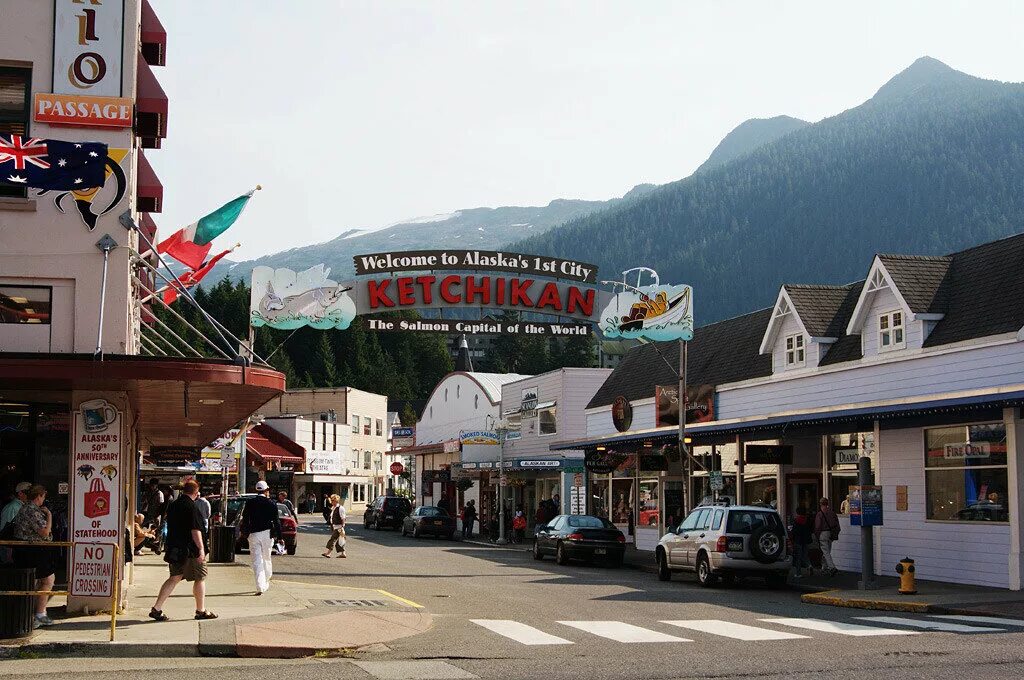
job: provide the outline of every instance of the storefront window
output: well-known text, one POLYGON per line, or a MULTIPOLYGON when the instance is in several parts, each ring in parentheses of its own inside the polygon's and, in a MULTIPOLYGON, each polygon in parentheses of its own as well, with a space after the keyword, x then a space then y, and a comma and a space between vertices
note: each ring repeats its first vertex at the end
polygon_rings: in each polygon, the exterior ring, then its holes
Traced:
MULTIPOLYGON (((873 432, 862 432, 829 435, 827 440, 826 463, 828 467, 828 483, 827 496, 838 514, 849 514, 849 487, 858 485, 858 464, 861 457, 866 456, 871 459, 871 483, 874 484, 874 470, 876 466, 876 450, 873 432)), ((809 508, 816 507, 816 500, 809 508)))
POLYGON ((925 429, 925 466, 927 519, 964 522, 987 521, 1005 522, 1009 520, 1006 432, 1003 423, 925 429))
POLYGON ((556 412, 556 407, 549 407, 538 411, 539 431, 539 436, 551 435, 557 433, 556 412))
POLYGON ((673 527, 678 525, 681 521, 684 515, 683 498, 683 487, 682 482, 676 481, 666 481, 664 484, 664 510, 665 514, 664 521, 666 527, 673 527))
POLYGON ((629 525, 632 531, 634 502, 633 493, 633 479, 613 479, 612 484, 612 504, 611 511, 612 515, 611 519, 614 523, 622 525, 629 525))
POLYGON ((659 481, 652 479, 650 480, 641 480, 639 483, 639 507, 638 524, 641 526, 657 527, 659 523, 659 481))
POLYGON ((778 494, 777 489, 777 478, 773 475, 769 477, 760 477, 758 478, 746 477, 744 481, 744 498, 746 504, 755 505, 762 505, 775 508, 777 505, 778 494))
POLYGON ((602 479, 592 480, 589 485, 590 492, 588 514, 606 519, 610 519, 608 498, 609 492, 609 484, 607 478, 600 478, 602 479))

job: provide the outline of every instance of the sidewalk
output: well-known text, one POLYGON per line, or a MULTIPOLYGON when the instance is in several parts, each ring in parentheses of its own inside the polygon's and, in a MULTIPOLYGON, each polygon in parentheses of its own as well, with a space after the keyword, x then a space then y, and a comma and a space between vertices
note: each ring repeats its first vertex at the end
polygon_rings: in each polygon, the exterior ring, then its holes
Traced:
POLYGON ((245 554, 234 564, 209 564, 206 607, 220 616, 216 620, 196 622, 190 584, 181 583, 163 609, 172 620, 158 623, 148 618, 148 613, 168 569, 157 555, 136 556, 135 581, 129 588, 127 609, 118 616, 115 642, 108 642, 110 615, 64 616, 50 608, 56 625, 36 630, 31 637, 0 641, 0 658, 17 656, 23 653, 130 656, 229 656, 275 658, 293 658, 318 654, 336 654, 425 632, 432 626, 431 616, 421 605, 381 590, 303 583, 274 579, 270 591, 260 597, 254 597, 253 576, 245 554))

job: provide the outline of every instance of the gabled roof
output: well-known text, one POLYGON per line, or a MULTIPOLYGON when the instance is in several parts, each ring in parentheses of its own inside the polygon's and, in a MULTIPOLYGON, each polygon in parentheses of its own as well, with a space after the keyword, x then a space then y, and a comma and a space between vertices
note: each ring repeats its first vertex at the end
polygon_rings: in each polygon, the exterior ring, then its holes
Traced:
POLYGON ((848 300, 851 287, 858 286, 858 295, 860 283, 843 286, 786 284, 784 287, 796 311, 809 335, 813 337, 839 338, 845 330, 836 324, 836 319, 842 305, 848 300))
POLYGON ((855 307, 860 297, 865 281, 860 281, 845 286, 845 296, 829 325, 828 333, 836 333, 832 337, 838 337, 837 341, 830 346, 827 353, 819 362, 819 366, 834 364, 852 360, 860 359, 862 355, 861 346, 861 336, 857 334, 850 335, 846 334, 846 328, 855 307))
POLYGON ((925 348, 988 336, 1020 331, 1024 326, 1024 233, 954 253, 947 277, 944 307, 945 316, 938 322, 924 343, 925 348))
MULTIPOLYGON (((709 384, 716 385, 771 375, 771 355, 759 355, 758 348, 772 314, 772 308, 767 308, 745 315, 697 328, 688 348, 687 381, 689 385, 709 384)), ((678 384, 679 356, 679 344, 675 342, 661 342, 640 345, 630 350, 588 404, 587 409, 611 404, 619 395, 631 401, 654 397, 656 385, 674 385, 678 384)))
POLYGON ((949 293, 948 271, 953 260, 953 256, 915 256, 880 254, 878 258, 884 265, 894 284, 908 305, 912 313, 944 313, 949 293))

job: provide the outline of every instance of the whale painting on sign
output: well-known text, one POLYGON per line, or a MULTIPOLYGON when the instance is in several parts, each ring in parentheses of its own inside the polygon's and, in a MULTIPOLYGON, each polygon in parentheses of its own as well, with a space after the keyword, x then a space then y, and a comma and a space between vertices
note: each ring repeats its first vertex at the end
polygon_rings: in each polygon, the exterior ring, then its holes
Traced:
POLYGON ((605 338, 645 339, 655 341, 693 340, 693 301, 692 288, 687 285, 662 285, 656 272, 646 267, 638 267, 623 272, 623 281, 604 281, 616 289, 615 295, 602 311, 600 316, 599 329, 605 338), (636 286, 627 282, 628 275, 636 272, 636 286), (644 284, 642 279, 646 272, 651 283, 644 284))
POLYGON ((317 329, 348 328, 356 315, 356 304, 348 294, 351 288, 328 278, 330 270, 322 264, 300 272, 263 266, 256 267, 252 274, 250 320, 253 327, 264 326, 287 330, 299 328, 308 325, 317 329))

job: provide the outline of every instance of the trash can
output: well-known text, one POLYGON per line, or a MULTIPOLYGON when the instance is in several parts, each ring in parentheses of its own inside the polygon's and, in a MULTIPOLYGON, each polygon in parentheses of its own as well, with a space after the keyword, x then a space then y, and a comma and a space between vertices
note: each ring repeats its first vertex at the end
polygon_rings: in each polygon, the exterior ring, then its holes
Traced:
POLYGON ((235 561, 235 527, 216 525, 211 527, 210 544, 210 562, 219 563, 230 563, 235 561))
MULTIPOLYGON (((33 596, 19 595, 0 596, 0 639, 23 637, 29 635, 33 629, 33 621, 35 609, 33 596)), ((29 591, 34 589, 35 581, 35 569, 1 568, 0 573, 0 591, 29 591)))

